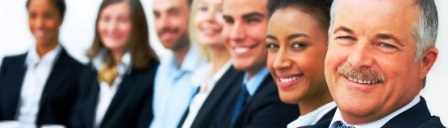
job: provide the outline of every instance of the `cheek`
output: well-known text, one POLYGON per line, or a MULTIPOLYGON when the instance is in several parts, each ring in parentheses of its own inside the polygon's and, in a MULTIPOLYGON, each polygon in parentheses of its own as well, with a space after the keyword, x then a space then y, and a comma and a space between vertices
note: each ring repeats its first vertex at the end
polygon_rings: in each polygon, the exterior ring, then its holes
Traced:
POLYGON ((272 52, 268 52, 267 59, 267 65, 270 70, 273 71, 274 69, 273 65, 276 57, 276 54, 272 52))
POLYGON ((123 34, 124 38, 127 38, 125 39, 129 38, 130 34, 131 34, 132 28, 131 22, 126 22, 124 23, 120 23, 118 26, 119 31, 123 34))

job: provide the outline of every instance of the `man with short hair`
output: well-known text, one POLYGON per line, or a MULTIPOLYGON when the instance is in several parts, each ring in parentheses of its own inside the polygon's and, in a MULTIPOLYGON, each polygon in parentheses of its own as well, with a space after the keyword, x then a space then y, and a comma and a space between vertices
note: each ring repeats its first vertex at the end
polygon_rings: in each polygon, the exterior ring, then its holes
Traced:
POLYGON ((240 70, 245 72, 244 78, 240 83, 236 91, 229 92, 229 96, 223 101, 221 110, 214 123, 214 127, 233 127, 242 128, 253 127, 257 128, 266 127, 284 127, 299 115, 297 105, 289 105, 283 104, 279 98, 277 88, 273 79, 270 77, 268 69, 266 67, 267 52, 265 40, 269 18, 268 2, 275 2, 275 0, 223 0, 223 15, 225 22, 224 28, 225 44, 230 51, 235 69, 240 70))
POLYGON ((168 58, 162 61, 157 71, 154 88, 153 107, 154 118, 150 127, 155 128, 173 128, 177 126, 189 104, 192 97, 197 91, 197 87, 193 86, 191 74, 192 75, 194 71, 204 63, 198 55, 197 50, 191 46, 188 36, 188 23, 191 0, 154 0, 154 8, 153 12, 155 17, 155 25, 158 36, 161 41, 163 46, 171 51, 172 53, 168 58))
POLYGON ((439 118, 430 114, 424 98, 419 95, 424 83, 424 79, 437 59, 438 51, 435 45, 438 23, 437 10, 433 0, 335 0, 331 12, 331 24, 329 32, 329 45, 325 65, 325 74, 329 89, 338 107, 333 119, 317 125, 314 127, 328 127, 333 128, 346 127, 367 128, 412 127, 444 127, 441 123, 439 118))

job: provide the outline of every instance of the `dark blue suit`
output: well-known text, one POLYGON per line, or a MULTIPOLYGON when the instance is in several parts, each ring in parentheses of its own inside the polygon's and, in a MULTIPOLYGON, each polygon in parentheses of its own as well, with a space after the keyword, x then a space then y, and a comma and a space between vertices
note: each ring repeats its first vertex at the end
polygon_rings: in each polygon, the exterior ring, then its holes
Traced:
MULTIPOLYGON (((214 121, 213 127, 226 128, 232 127, 233 128, 271 128, 286 127, 288 123, 289 123, 295 119, 300 115, 298 110, 299 110, 297 105, 289 105, 285 104, 280 100, 277 88, 275 83, 271 76, 267 75, 259 87, 256 91, 251 97, 249 101, 244 107, 237 118, 234 124, 231 124, 231 120, 236 103, 241 89, 239 89, 229 93, 226 98, 223 100, 217 116, 214 121)), ((242 81, 238 84, 232 86, 238 86, 236 87, 241 88, 242 81)))
MULTIPOLYGON (((69 121, 70 113, 74 105, 75 99, 77 95, 78 86, 78 82, 80 74, 80 70, 84 66, 68 55, 68 53, 62 48, 60 55, 56 58, 54 66, 46 82, 41 98, 36 122, 38 126, 45 124, 58 124, 67 125, 69 121)), ((18 111, 20 95, 26 71, 25 61, 27 54, 20 54, 22 55, 13 56, 4 58, 0 71, 0 120, 17 120, 16 115, 18 111)))
MULTIPOLYGON (((431 116, 431 115, 426 104, 426 102, 422 96, 421 99, 419 103, 407 110, 398 115, 387 122, 382 128, 444 128, 443 124, 441 122, 439 117, 435 116, 431 116)), ((320 122, 313 126, 305 127, 303 128, 327 128, 329 127, 332 120, 333 119, 327 119, 327 120, 320 122)))
MULTIPOLYGON (((154 79, 156 70, 159 64, 158 60, 152 60, 146 69, 132 69, 131 74, 126 74, 121 82, 117 91, 112 100, 100 125, 100 128, 134 128, 138 127, 144 128, 148 127, 153 117, 152 110, 152 103, 154 79)), ((77 101, 75 110, 70 127, 77 128, 92 128, 94 124, 95 115, 98 102, 98 95, 100 90, 97 78, 97 71, 90 63, 83 71, 81 80, 80 81, 81 85, 80 89, 79 100, 77 101)))

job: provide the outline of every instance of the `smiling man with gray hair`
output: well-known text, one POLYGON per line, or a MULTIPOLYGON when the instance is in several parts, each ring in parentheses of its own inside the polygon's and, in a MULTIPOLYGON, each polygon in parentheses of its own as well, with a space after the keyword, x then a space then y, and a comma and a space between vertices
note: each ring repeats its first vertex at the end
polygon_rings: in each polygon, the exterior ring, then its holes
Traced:
POLYGON ((337 104, 338 108, 332 120, 328 120, 313 127, 328 127, 333 128, 346 127, 367 128, 392 127, 443 127, 438 116, 431 116, 424 98, 419 95, 424 84, 424 80, 437 58, 438 52, 435 43, 437 37, 438 17, 434 0, 335 0, 331 12, 331 25, 329 31, 329 45, 325 63, 325 74, 331 95, 337 104))

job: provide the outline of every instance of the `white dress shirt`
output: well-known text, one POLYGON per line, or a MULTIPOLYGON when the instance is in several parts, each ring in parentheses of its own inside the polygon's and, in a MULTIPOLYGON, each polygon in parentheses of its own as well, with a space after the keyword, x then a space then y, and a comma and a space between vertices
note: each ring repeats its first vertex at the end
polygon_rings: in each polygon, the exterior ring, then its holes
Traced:
POLYGON ((37 118, 37 114, 39 110, 39 106, 42 94, 45 87, 46 82, 61 51, 61 48, 58 44, 56 47, 40 58, 37 52, 36 47, 32 47, 29 51, 25 60, 26 71, 22 87, 20 96, 18 113, 17 114, 18 120, 22 125, 29 126, 35 125, 37 118))
POLYGON ((353 126, 357 128, 379 128, 386 124, 387 122, 396 116, 409 109, 414 106, 420 102, 420 97, 418 94, 412 101, 403 107, 388 115, 380 119, 369 123, 363 124, 356 124, 358 125, 349 124, 343 120, 341 113, 339 109, 337 109, 333 118, 330 124, 330 128, 336 128, 338 123, 336 122, 340 121, 345 125, 349 126, 353 126))
MULTIPOLYGON (((98 97, 98 102, 96 110, 94 124, 94 128, 98 128, 103 120, 108 108, 111 103, 114 96, 115 95, 124 76, 125 75, 130 73, 131 65, 131 57, 130 53, 125 53, 122 57, 121 62, 118 66, 117 68, 119 75, 115 79, 111 86, 108 83, 100 81, 99 82, 100 89, 98 97)), ((93 60, 93 64, 96 70, 99 71, 101 70, 104 63, 104 58, 106 51, 104 48, 93 60)))
POLYGON ((185 120, 182 126, 182 128, 190 128, 194 120, 200 109, 212 90, 218 81, 223 75, 230 67, 232 63, 230 62, 232 61, 229 61, 224 65, 214 74, 212 73, 213 67, 211 63, 209 63, 198 69, 193 76, 195 78, 200 78, 198 79, 194 79, 193 84, 199 86, 199 91, 193 98, 190 104, 189 109, 188 115, 185 120))
POLYGON ((303 115, 301 115, 295 120, 287 125, 287 128, 295 128, 309 125, 313 125, 317 123, 321 118, 334 108, 336 107, 336 105, 334 101, 332 101, 328 103, 307 114, 303 115))

